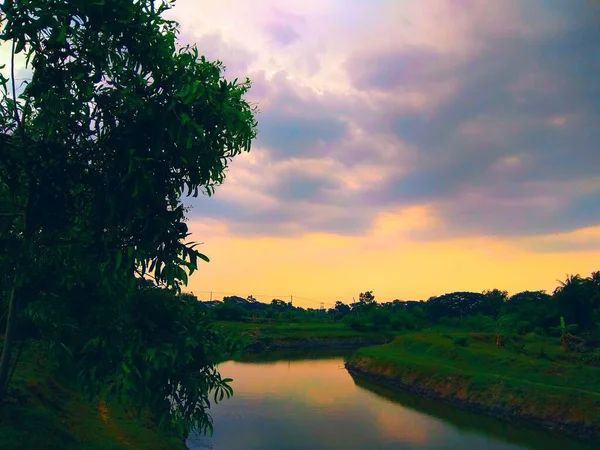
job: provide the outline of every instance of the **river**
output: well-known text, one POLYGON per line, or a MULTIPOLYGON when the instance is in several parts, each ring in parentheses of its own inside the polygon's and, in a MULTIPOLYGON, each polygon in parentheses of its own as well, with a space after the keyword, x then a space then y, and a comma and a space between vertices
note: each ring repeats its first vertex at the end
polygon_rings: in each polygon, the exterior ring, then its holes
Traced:
POLYGON ((234 396, 211 408, 215 431, 212 437, 191 436, 187 443, 190 450, 306 450, 310 449, 337 450, 410 450, 414 449, 443 450, 515 450, 520 449, 543 450, 590 450, 597 447, 480 415, 469 413, 447 404, 404 393, 397 393, 351 376, 344 368, 344 352, 313 353, 288 352, 246 356, 243 361, 229 361, 218 366, 222 375, 233 379, 234 396))

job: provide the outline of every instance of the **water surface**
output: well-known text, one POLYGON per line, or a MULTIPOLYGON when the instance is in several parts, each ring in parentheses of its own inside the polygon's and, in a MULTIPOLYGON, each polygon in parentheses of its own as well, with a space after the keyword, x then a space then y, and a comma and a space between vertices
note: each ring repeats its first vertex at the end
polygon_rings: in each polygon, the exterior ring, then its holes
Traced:
POLYGON ((444 403, 408 394, 398 393, 372 384, 360 378, 355 379, 344 369, 344 353, 313 353, 287 352, 246 357, 244 361, 229 361, 220 365, 219 369, 223 376, 233 378, 234 396, 211 408, 215 429, 213 437, 191 436, 187 443, 191 450, 205 449, 224 450, 301 450, 314 449, 335 450, 464 449, 515 450, 520 449, 543 450, 591 450, 597 447, 480 415, 466 412, 444 403))

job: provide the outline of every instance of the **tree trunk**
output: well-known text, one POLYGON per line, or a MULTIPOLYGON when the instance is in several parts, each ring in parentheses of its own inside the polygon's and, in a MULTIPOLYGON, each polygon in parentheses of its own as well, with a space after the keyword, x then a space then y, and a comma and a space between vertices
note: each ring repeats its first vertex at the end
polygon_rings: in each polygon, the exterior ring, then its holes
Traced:
POLYGON ((502 339, 502 334, 498 333, 497 332, 496 339, 496 345, 497 347, 501 347, 503 346, 502 339))
POLYGON ((13 349, 14 333, 15 329, 14 325, 16 320, 17 310, 17 300, 16 293, 18 281, 18 274, 15 275, 9 299, 9 307, 6 322, 5 336, 0 361, 0 401, 1 403, 4 399, 8 385, 9 377, 10 363, 13 349))

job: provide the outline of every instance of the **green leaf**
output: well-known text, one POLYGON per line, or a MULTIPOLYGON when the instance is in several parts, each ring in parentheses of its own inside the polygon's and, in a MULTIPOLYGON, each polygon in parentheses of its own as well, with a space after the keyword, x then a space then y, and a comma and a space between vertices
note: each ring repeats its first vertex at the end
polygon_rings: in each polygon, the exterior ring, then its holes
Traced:
POLYGON ((126 374, 130 374, 131 372, 131 371, 127 365, 126 365, 123 361, 121 365, 126 374))

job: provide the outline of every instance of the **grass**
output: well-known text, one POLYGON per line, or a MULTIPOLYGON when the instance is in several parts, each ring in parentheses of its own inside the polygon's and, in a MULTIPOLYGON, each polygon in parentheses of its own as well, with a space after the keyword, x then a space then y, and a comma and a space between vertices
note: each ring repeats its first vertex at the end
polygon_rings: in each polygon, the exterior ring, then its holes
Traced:
POLYGON ((0 449, 6 450, 29 449, 84 449, 88 450, 139 449, 178 449, 183 448, 182 440, 176 437, 164 435, 147 421, 136 418, 125 406, 100 402, 87 402, 74 384, 65 378, 54 375, 48 367, 38 365, 33 354, 24 354, 22 361, 15 372, 9 397, 5 404, 0 405, 0 449))
MULTIPOLYGON (((217 326, 233 336, 241 337, 247 346, 256 344, 262 347, 264 345, 277 347, 294 346, 305 346, 309 347, 314 344, 322 347, 323 341, 334 340, 349 341, 363 339, 371 339, 376 342, 383 342, 394 337, 394 333, 374 332, 366 332, 353 330, 342 323, 332 323, 296 322, 285 323, 279 322, 274 323, 230 322, 217 322, 217 326)), ((327 342, 327 343, 336 346, 336 342, 327 342)))
POLYGON ((349 362, 365 372, 397 380, 406 385, 415 386, 434 393, 438 397, 460 400, 489 407, 498 408, 521 415, 556 421, 562 423, 583 425, 596 428, 600 433, 600 368, 569 362, 561 351, 557 339, 534 336, 505 338, 506 347, 499 348, 494 345, 494 335, 490 333, 461 333, 421 332, 399 336, 389 344, 360 348, 349 362))
POLYGON ((223 329, 229 331, 239 334, 246 332, 258 332, 263 335, 267 335, 273 338, 288 339, 334 338, 347 338, 371 336, 382 336, 382 333, 372 332, 364 332, 356 331, 351 329, 343 323, 333 323, 291 322, 287 323, 275 322, 254 323, 250 322, 221 321, 216 324, 223 329))

